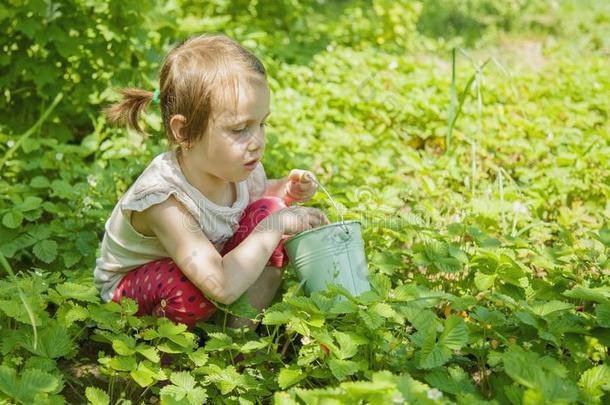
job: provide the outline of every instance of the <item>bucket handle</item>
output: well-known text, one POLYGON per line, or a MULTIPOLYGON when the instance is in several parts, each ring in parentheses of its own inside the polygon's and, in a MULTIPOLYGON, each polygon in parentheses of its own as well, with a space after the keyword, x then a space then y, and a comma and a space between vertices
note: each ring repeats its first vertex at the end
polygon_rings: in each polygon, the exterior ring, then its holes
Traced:
POLYGON ((337 205, 329 193, 323 185, 312 175, 308 172, 305 172, 304 175, 309 179, 318 185, 326 195, 331 202, 340 218, 342 226, 347 234, 349 234, 349 229, 345 223, 344 217, 343 216, 337 205))

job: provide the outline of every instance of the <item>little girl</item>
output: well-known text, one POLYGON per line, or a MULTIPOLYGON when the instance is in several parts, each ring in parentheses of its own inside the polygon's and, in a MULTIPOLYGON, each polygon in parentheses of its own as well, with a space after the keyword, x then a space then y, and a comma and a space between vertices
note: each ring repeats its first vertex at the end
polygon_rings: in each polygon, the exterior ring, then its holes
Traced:
MULTIPOLYGON (((260 311, 270 304, 279 286, 287 257, 282 245, 290 235, 328 223, 327 217, 318 209, 289 205, 294 201, 308 201, 317 190, 312 172, 294 169, 283 179, 267 180, 261 161, 265 148, 265 120, 269 114, 270 95, 264 66, 251 52, 224 35, 209 34, 190 38, 169 52, 161 68, 159 90, 154 92, 130 88, 122 90, 123 99, 105 110, 108 120, 114 123, 125 123, 139 132, 138 117, 151 101, 160 107, 165 132, 172 149, 156 156, 117 203, 105 225, 105 232, 94 272, 95 283, 104 301, 119 301, 122 296, 136 300, 139 306, 138 315, 149 314, 165 317, 186 324, 191 330, 198 320, 207 320, 216 310, 212 300, 222 304, 230 304, 246 292, 252 305, 260 311)), ((229 326, 254 325, 244 319, 232 318, 229 326)))

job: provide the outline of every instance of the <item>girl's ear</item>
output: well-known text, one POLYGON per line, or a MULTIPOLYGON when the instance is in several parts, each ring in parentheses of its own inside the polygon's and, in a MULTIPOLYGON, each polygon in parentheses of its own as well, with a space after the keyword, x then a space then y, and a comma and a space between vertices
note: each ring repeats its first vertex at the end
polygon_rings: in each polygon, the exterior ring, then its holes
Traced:
POLYGON ((178 144, 182 144, 185 141, 184 126, 186 122, 186 118, 180 114, 176 114, 171 117, 170 122, 170 127, 174 138, 178 144))

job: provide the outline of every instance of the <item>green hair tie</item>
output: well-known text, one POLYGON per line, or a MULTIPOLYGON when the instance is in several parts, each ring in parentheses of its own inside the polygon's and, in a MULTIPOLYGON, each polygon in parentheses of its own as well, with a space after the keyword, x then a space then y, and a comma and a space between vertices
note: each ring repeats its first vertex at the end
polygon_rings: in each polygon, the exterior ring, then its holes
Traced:
POLYGON ((160 91, 159 89, 155 89, 153 95, 152 102, 155 104, 159 104, 160 102, 160 91))

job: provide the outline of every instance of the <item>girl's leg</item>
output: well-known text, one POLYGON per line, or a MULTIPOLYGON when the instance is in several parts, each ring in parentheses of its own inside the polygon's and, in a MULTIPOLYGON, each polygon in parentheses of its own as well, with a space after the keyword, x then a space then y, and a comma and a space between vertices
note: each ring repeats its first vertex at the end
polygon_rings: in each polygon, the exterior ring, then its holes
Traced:
MULTIPOLYGON (((139 309, 136 315, 147 315, 164 316, 176 322, 185 323, 191 331, 198 320, 207 320, 217 309, 184 275, 171 258, 165 258, 144 265, 131 271, 122 279, 114 293, 112 300, 118 303, 122 296, 134 299, 138 304, 139 309)), ((288 258, 282 246, 287 237, 283 237, 267 263, 267 267, 258 279, 247 291, 251 305, 260 311, 269 305, 281 283, 282 269, 288 262, 288 258)), ((264 197, 247 206, 237 231, 226 243, 221 253, 223 256, 245 239, 260 221, 273 212, 287 206, 279 197, 264 197)), ((252 328, 255 324, 246 319, 233 317, 229 322, 237 327, 240 322, 252 328)))
POLYGON ((166 258, 157 261, 151 262, 131 271, 122 279, 114 293, 112 300, 118 303, 122 296, 134 299, 138 304, 139 309, 136 315, 145 315, 164 316, 175 322, 185 323, 191 331, 198 320, 206 320, 215 312, 216 308, 184 275, 171 258, 166 258))
MULTIPOLYGON (((289 237, 284 236, 272 254, 267 264, 267 266, 252 286, 246 291, 250 304, 260 312, 270 304, 274 297, 281 283, 283 274, 283 269, 288 262, 288 257, 283 246, 284 241, 289 237)), ((279 197, 263 197, 249 204, 245 210, 239 225, 238 229, 231 239, 226 242, 221 252, 223 256, 242 242, 254 229, 261 220, 272 213, 287 206, 279 197)), ((256 328, 256 323, 248 319, 232 316, 228 320, 228 326, 235 328, 242 326, 246 326, 251 329, 256 328)))

